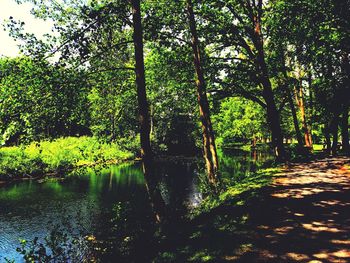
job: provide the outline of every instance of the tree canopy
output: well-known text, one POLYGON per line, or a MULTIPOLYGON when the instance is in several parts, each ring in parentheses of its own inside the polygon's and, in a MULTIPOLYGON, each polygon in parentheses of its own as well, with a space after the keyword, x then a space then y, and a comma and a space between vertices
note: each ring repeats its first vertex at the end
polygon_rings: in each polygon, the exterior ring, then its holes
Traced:
POLYGON ((40 19, 50 19, 54 22, 53 33, 41 38, 25 32, 23 22, 11 15, 5 27, 20 44, 22 55, 17 58, 1 58, 0 132, 2 146, 70 135, 94 135, 102 140, 114 141, 126 138, 133 140, 142 125, 137 114, 146 114, 153 151, 167 151, 174 154, 192 153, 203 146, 204 155, 215 157, 215 136, 219 143, 232 142, 248 142, 255 139, 259 142, 270 142, 278 160, 288 159, 285 142, 297 143, 299 148, 311 148, 313 143, 324 143, 328 151, 336 154, 340 140, 344 151, 349 153, 349 42, 349 1, 324 0, 315 2, 304 0, 264 0, 157 1, 140 0, 140 28, 142 35, 137 36, 133 15, 133 4, 138 5, 139 1, 79 0, 57 1, 43 1, 21 0, 17 3, 31 2, 33 6, 32 14, 40 19), (147 105, 140 110, 140 94, 137 89, 137 64, 144 59, 145 88, 147 105), (136 55, 135 37, 141 38, 143 47, 142 55, 136 55))

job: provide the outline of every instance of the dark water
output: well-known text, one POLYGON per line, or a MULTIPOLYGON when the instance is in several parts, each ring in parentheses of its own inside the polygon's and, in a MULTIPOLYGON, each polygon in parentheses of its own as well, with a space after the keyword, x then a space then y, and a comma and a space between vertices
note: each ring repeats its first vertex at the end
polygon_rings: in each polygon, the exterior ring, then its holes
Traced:
MULTIPOLYGON (((60 224, 64 225, 64 220, 69 221, 70 226, 73 230, 79 228, 79 233, 92 234, 103 239, 114 206, 119 203, 121 204, 128 203, 140 216, 149 213, 149 205, 140 164, 124 164, 117 166, 109 166, 98 170, 88 169, 75 174, 62 181, 54 180, 41 182, 27 181, 16 183, 9 186, 0 188, 0 262, 4 262, 6 258, 21 262, 21 257, 16 250, 19 245, 19 239, 33 240, 36 236, 41 240, 48 235, 53 225, 60 224)), ((194 207, 200 203, 202 196, 199 190, 199 170, 203 165, 187 160, 173 162, 161 162, 157 164, 157 171, 162 177, 161 190, 166 203, 174 207, 179 207, 183 206, 194 207)), ((253 154, 234 151, 228 151, 224 154, 220 154, 221 171, 224 178, 241 178, 254 171, 263 161, 269 158, 268 154, 257 153, 253 154)))

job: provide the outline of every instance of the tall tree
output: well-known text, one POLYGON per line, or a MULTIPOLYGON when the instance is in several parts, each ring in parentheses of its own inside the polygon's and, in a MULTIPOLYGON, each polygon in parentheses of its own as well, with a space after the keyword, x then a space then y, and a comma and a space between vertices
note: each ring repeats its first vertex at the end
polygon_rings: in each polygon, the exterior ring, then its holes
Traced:
POLYGON ((342 114, 341 130, 342 138, 342 144, 343 150, 346 154, 350 154, 349 135, 349 106, 345 105, 342 114))
POLYGON ((299 81, 299 86, 297 87, 295 87, 295 96, 296 100, 300 113, 302 126, 302 130, 304 134, 304 138, 305 146, 309 148, 313 147, 312 146, 312 139, 311 134, 307 121, 305 109, 304 94, 303 88, 302 81, 299 81))
POLYGON ((271 132, 273 145, 277 159, 284 160, 286 157, 281 126, 280 115, 275 100, 275 96, 270 78, 271 77, 267 63, 265 49, 267 44, 268 30, 264 31, 263 18, 266 8, 265 3, 261 0, 255 0, 243 1, 235 0, 221 1, 210 1, 206 4, 201 6, 201 18, 204 22, 202 27, 205 31, 206 43, 213 50, 212 55, 213 66, 216 70, 213 80, 219 85, 224 86, 231 86, 232 89, 237 90, 244 96, 253 100, 264 106, 266 110, 267 121, 271 132))
POLYGON ((206 87, 203 70, 201 59, 201 55, 200 44, 198 37, 195 16, 194 17, 193 5, 191 0, 187 0, 187 10, 190 30, 191 34, 191 38, 193 54, 194 65, 196 74, 197 98, 199 106, 200 117, 202 129, 203 144, 204 152, 204 157, 206 164, 209 182, 214 185, 218 184, 217 183, 218 171, 218 158, 216 149, 214 133, 212 125, 210 116, 210 112, 208 100, 206 92, 206 87))
POLYGON ((141 148, 141 154, 143 166, 143 170, 146 182, 147 189, 155 212, 157 221, 161 222, 164 218, 165 214, 165 205, 158 186, 158 181, 154 173, 153 153, 151 148, 150 135, 150 121, 149 108, 147 99, 144 62, 143 39, 143 32, 141 19, 140 0, 131 0, 130 2, 132 7, 133 37, 135 52, 135 69, 137 92, 139 111, 140 132, 141 148))
POLYGON ((273 144, 276 152, 277 158, 281 159, 285 159, 285 152, 283 144, 283 137, 281 128, 280 123, 280 117, 274 99, 274 95, 272 90, 272 86, 270 81, 268 69, 265 58, 264 45, 264 41, 262 33, 262 21, 263 5, 262 0, 258 0, 257 4, 255 0, 253 0, 252 4, 247 0, 247 7, 249 11, 250 19, 254 27, 254 30, 252 34, 252 41, 255 47, 257 52, 256 59, 257 66, 260 70, 260 82, 263 87, 263 96, 266 103, 267 109, 267 115, 268 123, 270 127, 272 135, 273 144), (254 12, 254 6, 256 10, 254 12))
MULTIPOLYGON (((339 122, 342 127, 345 122, 340 122, 340 118, 343 110, 346 106, 348 102, 349 86, 349 72, 346 74, 346 68, 350 69, 348 59, 350 38, 349 29, 349 22, 350 8, 349 1, 323 0, 311 2, 306 0, 273 0, 273 13, 277 17, 275 26, 281 28, 289 28, 280 37, 285 39, 284 43, 290 47, 292 57, 296 59, 301 66, 305 69, 312 80, 312 87, 311 91, 315 100, 313 104, 317 107, 317 119, 325 125, 324 133, 327 143, 328 150, 334 154, 337 152, 338 142, 339 122), (333 138, 333 142, 331 141, 330 134, 333 138)), ((345 136, 341 136, 347 138, 348 128, 341 128, 345 136)))
POLYGON ((289 77, 288 72, 288 68, 286 64, 286 58, 287 60, 286 53, 287 53, 280 38, 276 37, 273 33, 272 38, 274 42, 277 42, 275 46, 277 50, 276 49, 277 56, 280 58, 277 60, 280 64, 280 67, 278 69, 283 74, 279 74, 283 76, 277 80, 281 82, 282 82, 283 90, 287 99, 291 112, 293 120, 293 123, 299 148, 302 148, 304 144, 303 141, 300 129, 299 124, 298 116, 296 110, 292 94, 293 88, 293 82, 291 78, 289 77))

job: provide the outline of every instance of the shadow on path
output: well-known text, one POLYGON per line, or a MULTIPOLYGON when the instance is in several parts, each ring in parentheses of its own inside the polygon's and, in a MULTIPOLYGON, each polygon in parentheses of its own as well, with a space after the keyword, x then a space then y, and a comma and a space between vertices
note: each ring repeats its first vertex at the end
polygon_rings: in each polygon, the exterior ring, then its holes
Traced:
POLYGON ((230 262, 300 262, 321 263, 329 262, 345 263, 350 262, 350 173, 344 166, 350 159, 340 157, 332 159, 326 159, 309 163, 290 165, 274 182, 270 187, 266 188, 260 198, 244 208, 235 210, 232 208, 218 213, 197 227, 197 231, 193 232, 189 242, 192 251, 196 251, 195 255, 190 260, 195 261, 230 262))

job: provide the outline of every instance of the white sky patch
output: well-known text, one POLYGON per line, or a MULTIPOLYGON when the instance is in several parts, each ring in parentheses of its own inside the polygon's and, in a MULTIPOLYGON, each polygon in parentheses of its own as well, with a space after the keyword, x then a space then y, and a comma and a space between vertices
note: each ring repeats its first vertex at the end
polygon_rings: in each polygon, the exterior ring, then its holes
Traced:
POLYGON ((0 0, 0 56, 15 57, 19 55, 19 50, 18 46, 19 42, 14 41, 9 35, 9 33, 3 29, 4 20, 8 20, 11 15, 15 20, 19 20, 26 23, 24 27, 26 33, 33 33, 39 38, 46 33, 52 33, 53 21, 46 21, 39 19, 35 18, 30 12, 33 6, 31 3, 18 4, 13 0, 0 0))

